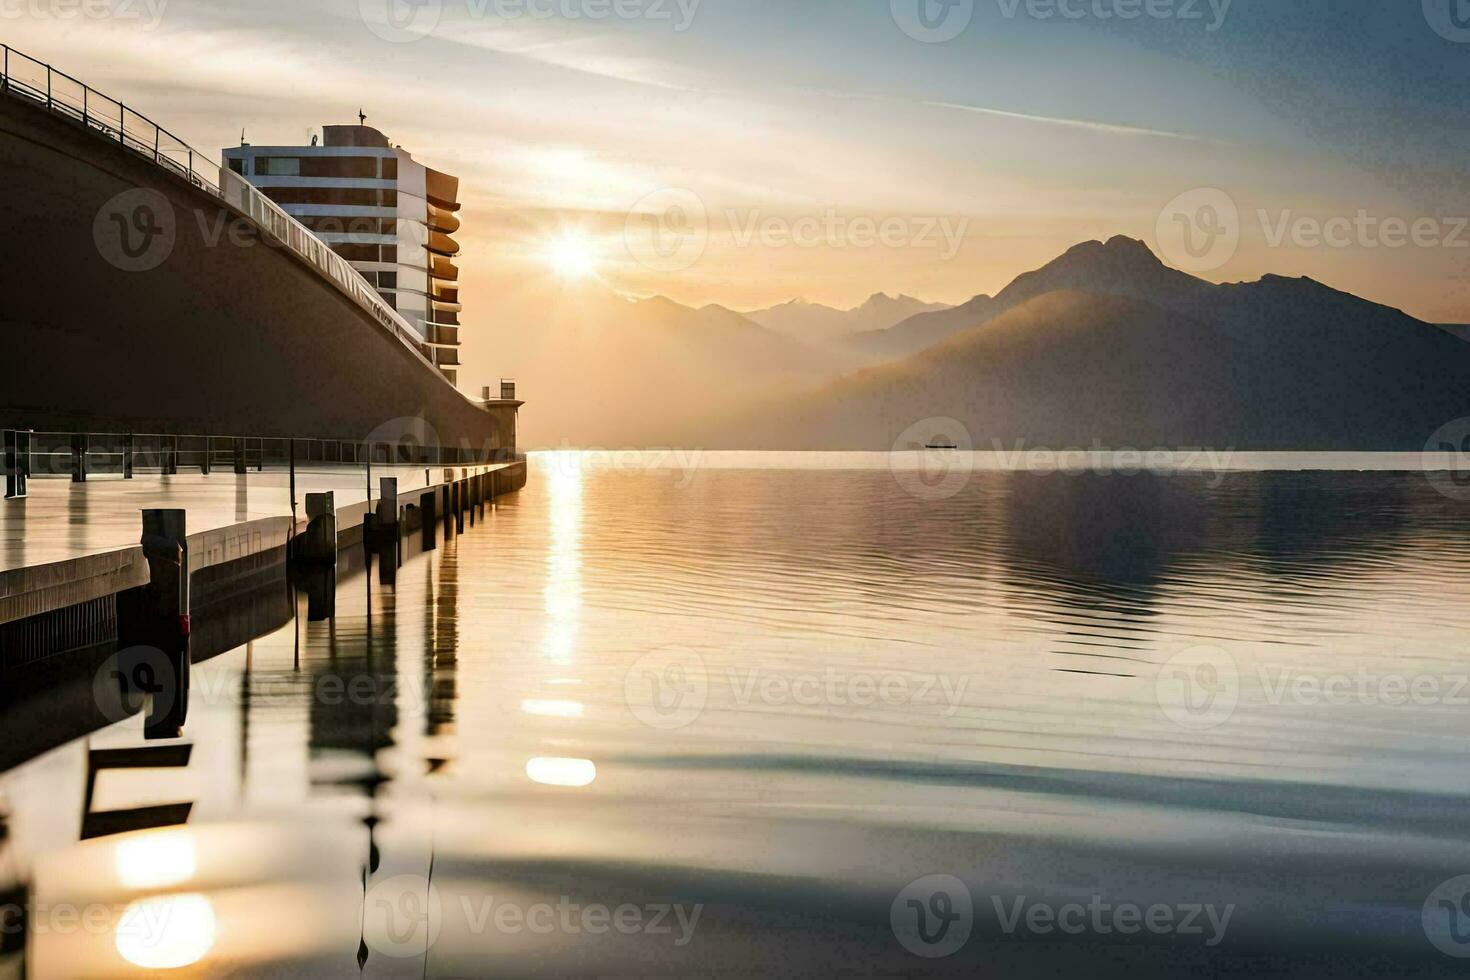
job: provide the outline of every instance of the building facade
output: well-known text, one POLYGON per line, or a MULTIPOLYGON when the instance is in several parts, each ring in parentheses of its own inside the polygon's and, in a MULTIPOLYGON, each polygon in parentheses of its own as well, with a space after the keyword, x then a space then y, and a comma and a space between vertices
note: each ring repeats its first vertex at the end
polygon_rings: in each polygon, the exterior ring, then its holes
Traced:
POLYGON ((460 227, 457 178, 422 165, 377 130, 364 125, 324 126, 324 140, 309 146, 253 146, 246 144, 223 151, 225 165, 257 187, 346 259, 419 333, 432 352, 434 362, 451 382, 457 382, 460 339, 459 271, 454 261, 461 249, 453 237, 460 227))

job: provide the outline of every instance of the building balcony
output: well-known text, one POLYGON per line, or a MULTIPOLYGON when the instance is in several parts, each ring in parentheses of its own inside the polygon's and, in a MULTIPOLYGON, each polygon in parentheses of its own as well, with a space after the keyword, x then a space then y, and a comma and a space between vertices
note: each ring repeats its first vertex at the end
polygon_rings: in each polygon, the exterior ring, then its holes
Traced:
POLYGON ((457 255, 461 250, 460 245, 448 235, 438 232, 431 232, 426 243, 426 247, 431 253, 451 257, 457 255))
POLYGON ((452 234, 458 231, 462 225, 459 217, 450 211, 435 206, 431 204, 428 207, 427 224, 430 230, 447 234, 452 234))

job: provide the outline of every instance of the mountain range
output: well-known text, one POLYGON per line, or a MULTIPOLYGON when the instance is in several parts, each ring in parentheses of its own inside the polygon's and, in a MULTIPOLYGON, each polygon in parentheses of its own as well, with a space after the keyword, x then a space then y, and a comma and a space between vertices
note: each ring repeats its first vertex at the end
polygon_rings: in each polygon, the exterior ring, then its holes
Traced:
POLYGON ((1020 276, 994 297, 980 296, 952 310, 924 313, 860 340, 886 362, 750 411, 717 434, 714 444, 793 448, 890 448, 912 424, 932 416, 957 420, 978 448, 1024 444, 1057 449, 1082 446, 1328 450, 1420 450, 1441 424, 1470 415, 1470 344, 1444 329, 1314 281, 1269 275, 1256 282, 1216 285, 1167 267, 1140 241, 1121 237, 1076 246, 1042 268, 1020 276))
POLYGON ((743 314, 748 319, 779 334, 805 342, 827 344, 844 341, 861 334, 885 331, 914 316, 950 309, 946 304, 930 303, 904 295, 895 297, 878 292, 857 308, 842 310, 798 299, 776 306, 743 314))
POLYGON ((505 319, 527 326, 503 333, 496 352, 535 397, 522 422, 522 443, 531 446, 675 446, 712 448, 891 449, 915 422, 934 417, 956 420, 977 448, 1082 446, 1330 450, 1420 450, 1440 425, 1470 415, 1470 346, 1454 326, 1435 326, 1312 280, 1268 275, 1255 282, 1214 284, 1165 266, 1143 242, 1119 237, 1077 245, 1041 268, 1022 274, 994 296, 982 295, 951 309, 881 293, 852 311, 798 301, 744 315, 714 304, 695 309, 663 297, 631 299, 596 284, 570 290, 553 304, 526 292, 524 309, 506 308, 505 319))

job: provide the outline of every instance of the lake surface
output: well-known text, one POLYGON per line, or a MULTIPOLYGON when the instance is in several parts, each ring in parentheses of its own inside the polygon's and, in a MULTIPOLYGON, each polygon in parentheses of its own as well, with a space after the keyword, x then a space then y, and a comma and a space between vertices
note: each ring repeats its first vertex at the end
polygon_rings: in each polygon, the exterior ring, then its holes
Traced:
POLYGON ((58 744, 0 774, 8 837, 0 850, 0 885, 25 885, 30 976, 81 975, 393 976, 694 974, 1031 975, 1073 969, 1096 975, 1463 975, 1469 941, 1470 809, 1470 504, 1416 470, 1418 457, 1315 460, 1315 471, 1231 470, 1045 473, 872 455, 554 455, 534 456, 529 486, 431 553, 407 555, 395 575, 350 561, 337 582, 334 612, 283 585, 255 638, 194 666, 185 765, 100 769, 88 800, 88 760, 124 759, 143 742, 139 715, 84 733, 64 692, 6 709, 8 741, 55 730, 58 744), (78 841, 84 813, 188 804, 187 820, 151 829, 78 841))

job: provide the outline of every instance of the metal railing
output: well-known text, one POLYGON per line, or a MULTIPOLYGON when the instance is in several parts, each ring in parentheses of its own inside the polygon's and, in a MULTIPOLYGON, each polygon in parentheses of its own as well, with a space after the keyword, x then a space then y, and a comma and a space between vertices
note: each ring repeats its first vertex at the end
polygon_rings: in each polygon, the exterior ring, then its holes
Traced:
POLYGON ((473 466, 522 461, 526 458, 512 449, 459 447, 418 443, 240 436, 51 432, 28 430, 4 430, 0 437, 3 453, 0 462, 6 477, 6 497, 25 497, 27 479, 36 476, 69 476, 73 482, 85 482, 90 475, 106 473, 132 479, 136 471, 176 476, 181 468, 207 475, 217 468, 239 474, 284 468, 294 477, 297 467, 367 467, 370 475, 371 466, 473 466))
POLYGON ((64 73, 1 43, 4 63, 0 70, 0 92, 25 99, 82 125, 88 131, 152 161, 197 188, 224 200, 297 254, 396 337, 427 366, 438 372, 425 340, 353 267, 299 222, 242 177, 216 163, 146 117, 64 73))

